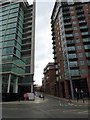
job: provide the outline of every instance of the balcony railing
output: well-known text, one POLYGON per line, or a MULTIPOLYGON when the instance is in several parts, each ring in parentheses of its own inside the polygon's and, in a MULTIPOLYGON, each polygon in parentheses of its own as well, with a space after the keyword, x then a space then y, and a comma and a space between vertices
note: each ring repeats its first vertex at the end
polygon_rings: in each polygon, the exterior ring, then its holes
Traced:
POLYGON ((83 32, 80 34, 85 35, 89 35, 89 33, 87 32, 83 32))
POLYGON ((69 37, 73 37, 73 35, 71 34, 67 34, 64 36, 69 37))
POLYGON ((73 40, 67 40, 67 44, 75 44, 75 41, 73 40))
POLYGON ((87 39, 83 39, 83 42, 90 42, 90 38, 85 38, 87 39))
POLYGON ((86 57, 90 57, 90 54, 88 53, 86 53, 86 57))

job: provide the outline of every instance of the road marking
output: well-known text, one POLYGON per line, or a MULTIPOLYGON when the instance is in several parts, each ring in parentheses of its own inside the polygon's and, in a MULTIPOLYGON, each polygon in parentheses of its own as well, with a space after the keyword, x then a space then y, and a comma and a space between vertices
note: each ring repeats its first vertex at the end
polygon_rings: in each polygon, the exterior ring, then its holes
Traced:
MULTIPOLYGON (((63 106, 78 106, 80 105, 76 105, 71 103, 65 104, 61 104, 61 103, 58 105, 63 106)), ((82 106, 81 104, 80 106, 82 106)))
POLYGON ((69 111, 74 112, 78 110, 76 110, 65 110, 62 112, 71 112, 69 111))
POLYGON ((79 114, 84 113, 88 114, 88 111, 81 111, 83 112, 78 112, 79 114))

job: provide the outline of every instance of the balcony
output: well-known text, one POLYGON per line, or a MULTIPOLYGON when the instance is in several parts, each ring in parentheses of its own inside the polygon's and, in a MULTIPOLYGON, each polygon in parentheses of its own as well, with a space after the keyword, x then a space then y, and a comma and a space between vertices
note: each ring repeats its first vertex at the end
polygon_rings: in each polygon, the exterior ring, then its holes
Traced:
POLYGON ((83 15, 78 15, 78 20, 85 20, 85 16, 83 15))
POLYGON ((32 25, 32 21, 28 21, 24 22, 24 25, 29 25, 27 24, 32 25))
POLYGON ((68 30, 66 31, 65 29, 65 34, 68 35, 72 35, 73 34, 73 30, 71 29, 72 30, 68 30))
POLYGON ((72 28, 72 24, 70 23, 65 23, 64 25, 65 29, 70 28, 72 28))
POLYGON ((65 17, 62 19, 67 20, 71 20, 71 18, 69 17, 65 17))
POLYGON ((31 20, 32 16, 29 16, 25 18, 25 22, 27 20, 31 20))
POLYGON ((71 22, 65 22, 64 25, 71 25, 71 22))
POLYGON ((85 45, 84 46, 85 52, 89 52, 90 50, 90 44, 88 45, 89 44, 85 45))
POLYGON ((64 36, 69 37, 73 37, 73 34, 67 34, 64 36))
POLYGON ((51 30, 53 33, 54 29, 53 26, 51 30))
POLYGON ((56 54, 56 51, 54 49, 53 54, 56 54))
POLYGON ((30 18, 28 17, 32 16, 34 15, 30 12, 25 14, 25 18, 30 18))
POLYGON ((82 10, 83 6, 79 5, 77 5, 76 8, 76 10, 82 10))
POLYGON ((71 31, 69 32, 73 32, 73 29, 71 28, 66 28, 65 31, 67 32, 71 31))
POLYGON ((81 33, 82 37, 84 37, 87 36, 85 37, 90 36, 89 32, 83 32, 81 33))
POLYGON ((29 50, 30 51, 26 51, 21 53, 22 57, 23 57, 31 56, 31 51, 29 50))
POLYGON ((85 23, 87 21, 83 20, 80 20, 79 23, 85 23))
POLYGON ((53 45, 53 49, 57 48, 56 47, 56 45, 53 45))
POLYGON ((73 34, 67 34, 65 35, 66 39, 66 40, 70 40, 71 38, 71 40, 75 38, 74 37, 73 34))
POLYGON ((76 51, 75 47, 69 47, 67 48, 69 53, 70 52, 76 51))
POLYGON ((75 43, 75 41, 73 40, 67 40, 67 45, 74 45, 75 43))
POLYGON ((30 39, 32 38, 29 36, 28 37, 24 37, 23 40, 30 39))
POLYGON ((31 31, 32 30, 32 26, 27 26, 29 27, 26 27, 22 30, 25 30, 23 32, 27 31, 31 31))
POLYGON ((57 58, 56 54, 55 54, 53 59, 57 59, 57 58))
POLYGON ((82 14, 83 16, 84 12, 83 10, 79 10, 81 11, 77 11, 77 15, 81 15, 82 14))
POLYGON ((63 7, 62 10, 62 12, 66 12, 69 11, 69 7, 63 7))
POLYGON ((70 61, 69 66, 72 67, 78 67, 78 63, 77 62, 73 62, 71 63, 70 61))
POLYGON ((31 44, 26 44, 22 45, 22 50, 26 50, 31 48, 31 44))
POLYGON ((63 17, 68 16, 70 16, 70 12, 68 11, 69 12, 64 12, 63 15, 63 17))
POLYGON ((69 60, 69 61, 73 59, 73 60, 77 60, 77 57, 71 57, 70 55, 69 60))
POLYGON ((87 29, 89 27, 85 26, 80 26, 80 29, 87 29))
POLYGON ((87 39, 83 39, 83 43, 85 44, 86 42, 86 44, 90 43, 90 38, 85 38, 87 39))
POLYGON ((28 31, 24 31, 23 35, 26 34, 30 34, 31 32, 31 30, 26 30, 28 31))
POLYGON ((87 22, 85 21, 81 21, 80 23, 79 21, 79 26, 87 26, 87 22))
POLYGON ((90 52, 86 53, 86 57, 89 58, 90 58, 90 53, 88 53, 90 52))
POLYGON ((52 32, 52 36, 56 35, 54 34, 56 33, 52 32))
POLYGON ((55 45, 55 40, 53 40, 52 44, 55 45))
POLYGON ((28 29, 33 26, 31 25, 24 25, 24 29, 28 29))
POLYGON ((53 35, 52 40, 55 40, 55 36, 54 37, 53 35))
POLYGON ((32 50, 29 48, 27 49, 23 49, 22 52, 28 52, 32 50))

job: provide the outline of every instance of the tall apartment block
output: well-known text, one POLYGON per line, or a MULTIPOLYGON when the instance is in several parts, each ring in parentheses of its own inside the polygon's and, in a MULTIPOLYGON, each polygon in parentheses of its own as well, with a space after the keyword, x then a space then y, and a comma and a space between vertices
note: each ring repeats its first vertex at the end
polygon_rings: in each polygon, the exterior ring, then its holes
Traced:
MULTIPOLYGON (((0 70, 1 68, 0 75, 2 75, 2 93, 20 93, 29 92, 33 92, 33 85, 34 67, 34 53, 35 35, 35 2, 32 3, 34 4, 29 5, 27 1, 28 0, 22 0, 18 1, 12 0, 8 1, 10 0, 3 1, 5 0, 1 0, 0 3, 0 50, 2 50, 2 54, 1 56, 2 60, 0 64, 0 70)), ((1 78, 0 80, 1 82, 1 78)))
POLYGON ((64 97, 68 98, 69 95, 71 95, 73 99, 76 95, 77 89, 79 93, 82 90, 88 95, 90 96, 90 2, 74 2, 70 3, 66 2, 57 2, 56 0, 54 7, 51 18, 51 22, 53 46, 53 50, 54 58, 56 69, 56 77, 58 92, 58 96, 60 97, 64 97))

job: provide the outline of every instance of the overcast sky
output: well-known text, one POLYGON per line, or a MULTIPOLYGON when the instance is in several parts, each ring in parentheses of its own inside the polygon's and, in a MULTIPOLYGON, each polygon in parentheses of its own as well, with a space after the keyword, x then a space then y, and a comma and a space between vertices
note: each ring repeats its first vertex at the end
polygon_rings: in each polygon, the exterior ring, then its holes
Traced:
MULTIPOLYGON (((35 84, 41 85, 42 83, 43 74, 43 70, 49 62, 53 62, 53 56, 52 51, 53 53, 52 44, 51 28, 51 23, 50 25, 51 19, 50 20, 53 8, 55 1, 56 0, 46 0, 44 1, 38 0, 38 2, 36 2, 36 26, 35 24, 36 29, 35 38, 36 36, 35 41, 35 71, 34 76, 35 84)), ((28 0, 29 4, 31 0, 28 0)))
MULTIPOLYGON (((50 20, 52 12, 52 11, 56 0, 36 0, 36 24, 35 28, 36 26, 35 41, 35 72, 34 76, 35 84, 41 85, 42 83, 43 74, 43 70, 49 62, 53 62, 53 56, 52 51, 53 53, 52 44, 51 28, 51 23, 50 25, 51 19, 50 20)), ((28 0, 29 4, 30 3, 34 0, 28 0)), ((88 0, 82 0, 85 1, 90 1, 88 0)), ((71 1, 73 0, 68 0, 71 1)), ((79 0, 75 0, 77 1, 79 0)))

